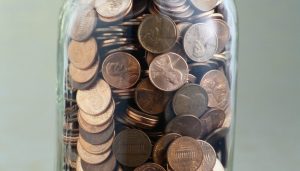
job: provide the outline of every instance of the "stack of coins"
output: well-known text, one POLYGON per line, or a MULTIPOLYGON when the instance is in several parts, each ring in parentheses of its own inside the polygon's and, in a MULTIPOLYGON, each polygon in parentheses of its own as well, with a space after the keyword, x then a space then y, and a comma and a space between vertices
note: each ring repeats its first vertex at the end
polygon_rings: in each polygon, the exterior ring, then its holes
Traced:
POLYGON ((66 145, 65 152, 65 170, 95 171, 145 171, 149 170, 162 171, 225 171, 228 154, 226 138, 231 124, 230 83, 230 35, 222 0, 199 1, 194 0, 81 0, 75 4, 75 13, 70 17, 69 42, 66 50, 68 57, 68 68, 66 72, 64 141, 66 145))

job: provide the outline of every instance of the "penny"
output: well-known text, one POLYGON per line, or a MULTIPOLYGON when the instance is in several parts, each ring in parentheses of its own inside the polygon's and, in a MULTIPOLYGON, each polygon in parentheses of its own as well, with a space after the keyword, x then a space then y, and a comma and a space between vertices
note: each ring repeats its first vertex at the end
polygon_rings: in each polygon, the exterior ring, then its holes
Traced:
POLYGON ((221 53, 224 49, 226 45, 227 45, 230 38, 230 34, 229 30, 230 30, 228 25, 224 20, 218 19, 212 19, 214 20, 210 20, 207 22, 211 29, 214 30, 217 35, 218 41, 218 46, 217 53, 221 53))
POLYGON ((212 171, 225 171, 225 170, 221 162, 220 162, 217 158, 216 163, 212 171))
POLYGON ((77 68, 72 64, 73 63, 69 64, 69 72, 71 79, 77 82, 78 83, 85 83, 91 80, 92 80, 97 73, 99 65, 98 59, 94 65, 87 69, 83 70, 77 68))
POLYGON ((70 37, 74 40, 79 41, 83 41, 89 38, 92 34, 96 26, 97 21, 96 12, 93 8, 93 7, 89 5, 85 5, 81 4, 82 5, 77 6, 76 12, 73 14, 75 14, 72 19, 73 24, 71 27, 70 33, 70 37))
POLYGON ((172 105, 172 100, 173 102, 172 98, 167 104, 164 112, 164 117, 165 123, 169 123, 172 119, 176 117, 176 113, 175 115, 172 105))
POLYGON ((114 18, 119 16, 130 8, 131 4, 132 4, 132 0, 96 0, 95 2, 95 6, 97 13, 103 17, 108 18, 114 18))
POLYGON ((149 138, 144 132, 134 129, 126 129, 119 133, 116 137, 113 144, 113 152, 116 157, 116 158, 120 164, 130 167, 136 167, 142 164, 147 161, 151 154, 152 147, 151 142, 149 138))
POLYGON ((153 163, 145 163, 147 164, 143 164, 143 165, 138 167, 133 170, 135 171, 166 171, 163 167, 157 164, 153 163))
POLYGON ((149 78, 142 80, 138 85, 135 92, 135 99, 136 103, 142 111, 143 111, 149 114, 153 114, 155 115, 159 114, 163 112, 168 101, 170 96, 168 93, 163 92, 152 85, 149 78))
POLYGON ((79 107, 81 109, 86 113, 93 115, 97 115, 97 114, 101 113, 106 110, 109 105, 111 101, 111 90, 109 86, 104 80, 100 79, 97 83, 97 84, 92 87, 91 89, 87 90, 79 90, 77 93, 76 99, 79 107))
POLYGON ((147 50, 151 52, 156 54, 163 53, 168 51, 175 45, 177 38, 177 29, 175 24, 172 20, 172 19, 167 16, 161 15, 148 15, 143 21, 140 25, 138 31, 138 38, 142 46, 147 50))
POLYGON ((203 159, 202 163, 200 167, 197 171, 212 171, 213 167, 214 168, 216 161, 217 158, 216 153, 214 149, 210 144, 206 142, 201 140, 196 140, 200 143, 203 155, 203 159))
POLYGON ((178 89, 184 84, 187 82, 188 78, 188 66, 186 62, 180 55, 170 52, 169 52, 156 57, 150 65, 149 70, 149 76, 151 81, 154 86, 163 91, 174 91, 178 89))
POLYGON ((139 63, 137 59, 130 54, 129 53, 121 52, 116 52, 107 56, 103 63, 102 68, 102 73, 105 80, 112 86, 119 89, 127 89, 135 85, 139 79, 140 77, 141 72, 141 68, 139 63))
POLYGON ((80 136, 79 137, 79 143, 81 143, 81 144, 86 151, 92 154, 101 154, 105 152, 111 148, 114 138, 114 134, 113 134, 110 139, 106 142, 102 144, 96 145, 91 144, 87 142, 80 136))
POLYGON ((200 166, 203 160, 203 155, 201 147, 199 143, 194 139, 190 137, 180 137, 171 143, 167 152, 168 163, 174 171, 197 171, 197 170, 200 166))
POLYGON ((217 6, 219 1, 220 0, 190 0, 191 2, 195 7, 196 8, 201 11, 205 11, 203 12, 211 10, 217 6))
POLYGON ((152 157, 154 162, 160 165, 164 166, 167 162, 167 150, 170 144, 176 139, 182 136, 176 133, 169 133, 160 138, 155 144, 153 148, 153 150, 152 157))
POLYGON ((84 149, 80 143, 77 143, 77 150, 79 155, 82 160, 90 164, 97 164, 101 163, 107 159, 111 153, 111 150, 109 150, 106 152, 102 154, 93 154, 89 153, 86 151, 84 149))
POLYGON ((205 138, 205 141, 213 145, 219 140, 226 137, 229 132, 229 128, 219 128, 215 130, 211 133, 205 138))
POLYGON ((173 108, 176 115, 180 115, 191 114, 200 117, 207 109, 208 100, 208 96, 205 90, 200 86, 196 84, 187 84, 177 91, 173 99, 173 108))
POLYGON ((79 129, 80 135, 85 141, 93 145, 97 145, 102 144, 108 141, 114 133, 114 122, 112 122, 108 128, 107 128, 103 131, 99 133, 91 133, 86 131, 80 127, 79 129))
POLYGON ((202 137, 204 137, 206 136, 213 131, 221 127, 223 124, 225 120, 225 115, 224 111, 216 109, 211 109, 201 116, 200 120, 203 127, 202 131, 203 129, 202 137))
POLYGON ((230 91, 228 82, 226 77, 224 73, 220 71, 216 70, 210 70, 212 71, 208 71, 202 78, 200 82, 200 84, 206 91, 208 95, 208 105, 209 107, 213 107, 221 109, 224 109, 227 105, 229 102, 230 91))
POLYGON ((104 163, 96 164, 92 164, 88 163, 83 160, 81 160, 81 165, 83 170, 86 171, 101 171, 99 170, 106 171, 113 171, 117 164, 115 156, 111 153, 109 157, 104 161, 102 162, 104 163))
POLYGON ((190 59, 196 62, 205 62, 209 60, 216 52, 218 47, 217 48, 218 42, 215 32, 213 32, 207 24, 199 23, 192 25, 186 32, 185 36, 184 37, 184 49, 186 53, 190 59))
POLYGON ((91 125, 102 125, 108 122, 113 116, 115 108, 115 104, 114 100, 112 100, 110 105, 107 110, 99 115, 90 115, 83 112, 80 114, 82 114, 81 116, 84 121, 91 125))
POLYGON ((98 74, 99 73, 95 74, 93 78, 87 82, 83 83, 79 83, 71 79, 71 77, 69 77, 69 80, 67 81, 69 81, 72 88, 78 90, 85 90, 89 89, 94 86, 96 82, 97 82, 99 77, 98 78, 98 74))
POLYGON ((147 9, 147 5, 148 1, 146 0, 133 0, 132 4, 133 3, 132 11, 126 16, 126 19, 134 18, 138 16, 142 13, 147 9))
MULTIPOLYGON (((100 21, 105 22, 101 24, 107 23, 120 22, 125 18, 123 17, 125 17, 131 12, 133 4, 131 2, 129 8, 127 8, 127 10, 121 13, 117 16, 113 17, 104 17, 98 13, 98 17, 100 21)), ((113 0, 107 0, 110 1, 115 1, 113 0)))
POLYGON ((187 136, 192 137, 196 139, 201 137, 202 131, 201 129, 202 127, 201 123, 199 119, 193 115, 180 115, 171 120, 167 125, 165 129, 165 133, 177 133, 183 136, 187 136))

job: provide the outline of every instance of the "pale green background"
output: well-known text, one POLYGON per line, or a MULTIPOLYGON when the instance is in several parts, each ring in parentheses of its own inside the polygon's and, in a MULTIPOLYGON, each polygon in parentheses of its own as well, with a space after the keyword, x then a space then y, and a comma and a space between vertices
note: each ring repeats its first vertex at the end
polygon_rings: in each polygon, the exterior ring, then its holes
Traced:
MULTIPOLYGON (((235 158, 235 171, 290 171, 299 170, 300 156, 300 115, 299 111, 300 83, 300 4, 300 0, 239 0, 237 4, 239 13, 240 29, 240 46, 238 92, 238 110, 235 158)), ((0 171, 54 171, 55 143, 55 103, 56 57, 57 24, 58 13, 62 0, 0 0, 0 115, 0 171)))

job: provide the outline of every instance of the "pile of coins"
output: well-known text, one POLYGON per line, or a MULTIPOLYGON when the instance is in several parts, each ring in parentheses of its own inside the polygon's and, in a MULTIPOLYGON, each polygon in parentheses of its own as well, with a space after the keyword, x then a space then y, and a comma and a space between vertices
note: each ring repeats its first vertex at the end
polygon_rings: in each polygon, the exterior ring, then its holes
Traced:
POLYGON ((223 1, 219 0, 200 1, 196 0, 81 0, 73 5, 75 12, 71 15, 68 33, 68 45, 65 51, 68 56, 68 69, 66 70, 64 136, 65 149, 64 170, 91 171, 210 171, 225 171, 228 155, 226 138, 230 129, 232 115, 230 101, 230 30, 226 20, 223 1))

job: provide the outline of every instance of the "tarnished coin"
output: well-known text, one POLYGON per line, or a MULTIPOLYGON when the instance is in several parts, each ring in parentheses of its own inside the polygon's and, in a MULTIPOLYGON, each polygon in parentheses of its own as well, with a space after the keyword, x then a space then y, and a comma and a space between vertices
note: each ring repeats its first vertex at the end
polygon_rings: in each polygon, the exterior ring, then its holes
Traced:
POLYGON ((94 65, 89 68, 84 70, 76 68, 71 62, 69 65, 69 72, 71 79, 78 83, 86 83, 94 78, 95 76, 98 72, 99 65, 99 61, 97 60, 94 64, 94 65))
POLYGON ((196 84, 187 84, 177 91, 173 99, 173 108, 176 115, 184 115, 189 114, 197 116, 195 117, 200 117, 207 109, 208 100, 208 96, 205 90, 200 86, 196 84))
POLYGON ((152 148, 151 142, 149 138, 144 132, 134 129, 126 129, 119 133, 116 137, 113 144, 113 152, 117 159, 120 164, 130 167, 136 167, 142 164, 147 161, 151 154, 152 148))
POLYGON ((175 24, 172 20, 172 19, 167 16, 161 15, 148 15, 143 21, 140 25, 138 31, 138 38, 142 46, 147 50, 153 53, 163 53, 168 51, 175 45, 177 38, 177 29, 175 24))
POLYGON ((141 68, 139 63, 137 59, 130 54, 129 53, 121 52, 116 52, 106 57, 106 58, 103 63, 102 68, 102 73, 105 80, 112 86, 119 89, 127 89, 135 85, 139 79, 140 78, 141 68))
POLYGON ((188 137, 180 137, 171 143, 167 152, 168 163, 174 171, 197 171, 197 170, 200 166, 203 160, 203 155, 201 147, 199 143, 195 139, 188 137))
POLYGON ((189 73, 188 66, 186 62, 180 55, 170 52, 169 52, 156 57, 150 65, 149 70, 149 75, 150 79, 154 86, 163 91, 174 91, 178 89, 187 82, 189 73))
POLYGON ((160 138, 156 143, 153 148, 153 152, 152 155, 153 161, 158 164, 163 166, 166 165, 167 161, 167 150, 170 144, 175 140, 180 137, 182 136, 176 133, 169 133, 160 138))
POLYGON ((221 162, 220 162, 217 158, 216 163, 212 171, 225 171, 225 170, 221 162))
POLYGON ((215 53, 216 53, 218 44, 216 33, 212 30, 210 28, 207 24, 199 23, 192 25, 186 32, 185 36, 184 37, 184 49, 186 53, 190 59, 196 62, 205 62, 212 58, 215 53))
POLYGON ((211 107, 222 109, 224 109, 229 102, 230 91, 228 82, 226 77, 224 73, 218 70, 210 70, 212 71, 208 71, 202 78, 200 82, 200 86, 202 86, 206 91, 208 95, 208 106, 211 107))
POLYGON ((126 12, 130 7, 132 3, 132 0, 96 0, 95 2, 95 6, 97 13, 103 17, 108 18, 115 18, 121 15, 122 15, 122 13, 126 12))
POLYGON ((109 150, 106 152, 102 154, 93 154, 89 153, 86 151, 84 149, 80 143, 77 143, 77 150, 79 155, 81 159, 90 164, 97 164, 101 163, 107 159, 111 153, 111 150, 109 150))
POLYGON ((203 128, 202 129, 202 136, 200 137, 204 137, 206 136, 213 131, 221 127, 222 127, 223 124, 225 120, 225 115, 224 111, 216 109, 211 109, 201 116, 200 120, 203 128))
POLYGON ((84 121, 91 125, 96 125, 94 126, 101 125, 102 125, 108 122, 113 116, 115 108, 115 104, 114 100, 112 100, 110 106, 102 113, 98 115, 90 115, 86 113, 82 112, 81 111, 81 116, 84 121))
POLYGON ((219 0, 190 0, 193 5, 199 10, 204 11, 209 11, 216 7, 218 4, 219 0))
POLYGON ((105 152, 111 148, 114 138, 114 134, 113 134, 110 139, 106 142, 102 144, 96 145, 91 144, 86 141, 79 135, 79 139, 78 140, 86 151, 93 154, 101 154, 105 152))
POLYGON ((88 68, 93 64, 97 57, 97 43, 95 39, 96 38, 91 38, 85 41, 81 42, 80 42, 73 40, 71 40, 71 41, 68 48, 68 57, 70 61, 76 68, 81 69, 83 70, 88 68))
POLYGON ((150 114, 159 114, 163 112, 168 101, 170 96, 170 94, 162 91, 153 86, 149 79, 149 78, 142 80, 138 85, 136 89, 135 95, 135 99, 136 103, 142 111, 143 111, 150 114))
POLYGON ((96 12, 92 6, 83 4, 78 6, 75 13, 74 12, 73 21, 71 27, 70 35, 73 40, 79 41, 83 41, 89 38, 92 34, 96 26, 97 21, 96 12))
POLYGON ((143 164, 143 165, 138 167, 133 170, 135 171, 166 171, 163 167, 157 164, 153 163, 145 163, 147 164, 143 164))
POLYGON ((216 153, 214 149, 210 144, 206 142, 201 140, 196 140, 200 143, 203 155, 203 159, 202 163, 200 167, 197 171, 212 171, 213 167, 214 168, 216 161, 217 158, 216 153))
POLYGON ((221 53, 224 49, 226 45, 227 45, 230 38, 230 34, 229 30, 230 30, 228 25, 224 20, 218 19, 214 19, 212 20, 208 20, 207 24, 209 25, 212 30, 214 30, 217 35, 218 41, 218 48, 217 53, 221 53))
POLYGON ((166 127, 165 130, 166 133, 177 133, 183 136, 188 136, 197 139, 201 137, 202 132, 201 127, 202 129, 201 123, 199 119, 193 115, 180 115, 171 120, 166 127))
POLYGON ((86 113, 90 114, 91 115, 96 115, 106 110, 109 105, 111 101, 111 90, 109 86, 104 80, 100 79, 97 83, 97 84, 92 87, 91 89, 87 90, 79 90, 77 93, 76 100, 80 109, 81 109, 86 113))
POLYGON ((81 160, 81 165, 83 170, 86 171, 113 171, 116 166, 117 163, 116 160, 115 156, 111 153, 109 157, 102 163, 98 164, 90 164, 88 163, 83 160, 81 160))

